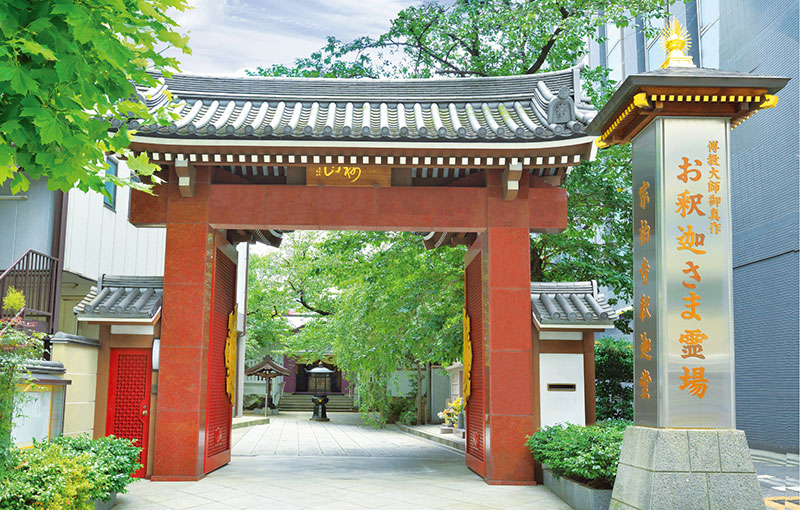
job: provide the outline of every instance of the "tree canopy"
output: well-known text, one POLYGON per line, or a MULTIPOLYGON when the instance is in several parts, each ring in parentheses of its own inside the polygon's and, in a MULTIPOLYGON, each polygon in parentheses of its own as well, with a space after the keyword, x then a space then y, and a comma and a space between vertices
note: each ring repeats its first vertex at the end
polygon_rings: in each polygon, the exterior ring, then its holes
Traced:
POLYGON ((388 401, 385 383, 396 369, 435 363, 449 364, 461 357, 461 309, 463 302, 463 247, 423 250, 419 236, 402 232, 296 232, 286 235, 285 245, 278 251, 251 258, 248 306, 248 347, 251 352, 263 348, 303 354, 305 358, 319 359, 332 352, 336 357, 336 364, 353 380, 358 380, 362 410, 385 412, 388 401), (311 319, 293 335, 287 320, 289 313, 310 315, 311 319))
MULTIPOLYGON (((6 0, 0 4, 0 186, 9 181, 12 194, 26 190, 31 180, 46 178, 50 189, 67 190, 76 186, 83 190, 105 191, 105 182, 145 189, 144 183, 104 174, 106 152, 124 152, 130 143, 132 134, 125 121, 134 117, 145 122, 165 122, 170 118, 166 109, 151 113, 136 97, 136 85, 155 86, 157 82, 151 71, 167 74, 177 70, 178 60, 161 54, 167 45, 188 53, 187 38, 176 32, 176 23, 165 13, 171 9, 182 11, 187 8, 187 0, 41 0, 6 0), (113 119, 121 121, 118 131, 109 130, 113 119)), ((142 157, 128 160, 133 174, 149 177, 156 167, 142 157)))

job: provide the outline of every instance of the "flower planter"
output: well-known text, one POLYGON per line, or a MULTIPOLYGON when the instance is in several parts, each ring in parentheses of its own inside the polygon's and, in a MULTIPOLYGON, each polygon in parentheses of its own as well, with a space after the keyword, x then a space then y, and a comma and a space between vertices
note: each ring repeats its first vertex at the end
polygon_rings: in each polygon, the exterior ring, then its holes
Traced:
POLYGON ((445 434, 453 433, 453 429, 454 430, 452 426, 448 424, 441 424, 440 427, 440 433, 445 434))
POLYGON ((608 490, 594 489, 565 477, 558 477, 545 465, 543 465, 543 475, 544 485, 575 510, 609 510, 611 498, 612 490, 608 490))
POLYGON ((116 505, 117 501, 117 493, 113 493, 107 501, 95 500, 94 505, 95 510, 109 510, 116 505))

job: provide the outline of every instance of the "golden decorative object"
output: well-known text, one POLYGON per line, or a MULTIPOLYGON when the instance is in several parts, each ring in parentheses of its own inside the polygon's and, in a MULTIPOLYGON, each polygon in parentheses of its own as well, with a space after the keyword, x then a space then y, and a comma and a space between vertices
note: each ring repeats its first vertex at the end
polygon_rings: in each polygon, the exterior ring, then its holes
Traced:
POLYGON ((660 33, 661 43, 667 53, 667 58, 661 66, 661 69, 679 67, 696 67, 693 62, 692 57, 685 54, 688 50, 690 46, 690 40, 689 35, 686 29, 682 27, 677 19, 673 18, 672 22, 668 23, 660 33))
POLYGON ((228 394, 232 406, 234 405, 235 393, 236 350, 236 345, 238 336, 237 327, 237 308, 235 306, 228 319, 228 333, 225 346, 224 357, 226 372, 226 393, 228 394))
POLYGON ((464 386, 463 390, 465 403, 467 401, 471 393, 471 379, 472 357, 472 350, 470 332, 470 318, 467 312, 466 307, 463 310, 463 356, 464 386))

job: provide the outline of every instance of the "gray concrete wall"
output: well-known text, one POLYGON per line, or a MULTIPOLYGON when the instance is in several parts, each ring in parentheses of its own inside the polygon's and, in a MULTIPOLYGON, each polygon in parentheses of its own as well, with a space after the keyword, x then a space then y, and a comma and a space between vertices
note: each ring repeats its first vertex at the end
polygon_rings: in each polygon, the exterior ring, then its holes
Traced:
POLYGON ((0 188, 0 272, 6 269, 27 251, 31 249, 50 255, 54 212, 55 192, 48 190, 44 180, 31 182, 29 191, 9 198, 8 184, 0 188))

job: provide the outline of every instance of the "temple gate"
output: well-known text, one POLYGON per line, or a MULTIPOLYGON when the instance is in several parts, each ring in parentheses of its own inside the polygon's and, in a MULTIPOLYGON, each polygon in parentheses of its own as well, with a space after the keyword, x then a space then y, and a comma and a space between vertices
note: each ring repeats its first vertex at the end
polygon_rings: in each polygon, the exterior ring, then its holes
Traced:
POLYGON ((131 148, 161 165, 162 184, 155 186, 155 195, 133 194, 129 221, 138 226, 167 226, 158 398, 153 445, 153 480, 196 480, 230 460, 230 406, 225 399, 225 329, 221 324, 234 307, 231 271, 235 272, 235 243, 257 241, 277 246, 285 230, 386 230, 419 232, 427 248, 461 244, 470 246, 466 258, 466 309, 471 321, 472 392, 467 404, 467 466, 493 484, 535 484, 533 464, 523 439, 539 426, 538 400, 534 395, 539 363, 531 334, 530 232, 558 232, 567 226, 567 196, 559 186, 568 169, 594 157, 594 145, 584 128, 595 115, 581 91, 579 68, 518 77, 391 81, 359 80, 223 78, 174 75, 156 90, 142 91, 143 100, 153 107, 174 100, 179 119, 170 126, 140 126, 131 148))

